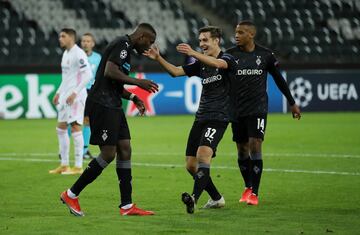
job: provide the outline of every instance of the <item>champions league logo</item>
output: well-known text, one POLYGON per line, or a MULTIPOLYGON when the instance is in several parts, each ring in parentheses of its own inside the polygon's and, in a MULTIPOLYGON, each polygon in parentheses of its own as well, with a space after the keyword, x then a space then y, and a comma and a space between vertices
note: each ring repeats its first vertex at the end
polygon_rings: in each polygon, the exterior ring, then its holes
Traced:
POLYGON ((120 53, 120 57, 121 59, 125 59, 127 56, 127 51, 126 50, 122 50, 120 53))
POLYGON ((312 87, 311 83, 307 80, 303 79, 302 77, 298 77, 289 84, 289 87, 296 103, 299 104, 300 107, 304 107, 308 106, 313 96, 312 91, 312 87))

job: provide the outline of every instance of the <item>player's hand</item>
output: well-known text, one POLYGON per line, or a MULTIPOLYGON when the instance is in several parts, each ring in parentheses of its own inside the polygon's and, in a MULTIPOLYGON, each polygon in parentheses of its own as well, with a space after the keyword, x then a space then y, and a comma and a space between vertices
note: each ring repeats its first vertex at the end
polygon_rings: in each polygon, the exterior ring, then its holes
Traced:
POLYGON ((140 116, 144 116, 146 109, 144 104, 143 101, 136 96, 133 99, 133 101, 136 107, 139 111, 140 116))
POLYGON ((185 54, 189 56, 192 56, 194 52, 194 51, 189 44, 183 43, 179 44, 178 45, 176 48, 178 52, 185 54))
POLYGON ((152 45, 149 49, 144 51, 143 54, 145 56, 149 57, 151 59, 156 60, 160 57, 160 53, 159 49, 156 45, 152 45))
POLYGON ((300 120, 301 116, 301 112, 299 107, 295 104, 290 107, 291 109, 292 115, 294 119, 296 119, 300 120))
POLYGON ((151 80, 143 79, 137 79, 136 85, 141 88, 149 92, 156 93, 158 90, 158 84, 157 84, 151 80))
POLYGON ((53 103, 54 105, 58 105, 59 103, 59 95, 57 92, 53 98, 53 103))
POLYGON ((76 93, 73 92, 66 100, 66 104, 71 105, 73 104, 76 97, 76 93))

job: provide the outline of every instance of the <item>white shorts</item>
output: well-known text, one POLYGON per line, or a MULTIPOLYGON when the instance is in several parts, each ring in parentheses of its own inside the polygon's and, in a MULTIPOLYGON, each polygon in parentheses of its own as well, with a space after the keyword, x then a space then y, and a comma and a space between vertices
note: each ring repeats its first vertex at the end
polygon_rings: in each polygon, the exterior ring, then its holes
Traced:
POLYGON ((57 105, 58 117, 58 122, 65 122, 69 124, 75 122, 81 125, 83 124, 84 116, 85 103, 85 99, 76 99, 72 105, 62 104, 57 105))

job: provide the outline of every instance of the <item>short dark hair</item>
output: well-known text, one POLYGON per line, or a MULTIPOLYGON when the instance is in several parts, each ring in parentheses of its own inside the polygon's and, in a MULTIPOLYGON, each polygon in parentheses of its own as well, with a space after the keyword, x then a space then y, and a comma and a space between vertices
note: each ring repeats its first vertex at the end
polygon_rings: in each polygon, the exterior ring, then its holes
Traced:
POLYGON ((248 20, 243 20, 245 21, 241 21, 237 24, 240 25, 251 26, 255 28, 257 27, 255 25, 252 21, 248 20))
POLYGON ((221 41, 222 35, 222 31, 219 27, 213 26, 206 26, 199 29, 199 34, 201 33, 210 32, 211 39, 212 38, 219 38, 221 41))
POLYGON ((253 28, 255 34, 256 36, 257 30, 257 29, 255 25, 252 21, 248 20, 243 20, 245 21, 240 21, 238 24, 238 26, 248 26, 253 28))
POLYGON ((60 32, 63 32, 71 36, 76 40, 76 31, 74 29, 70 28, 64 28, 60 30, 62 31, 60 32))
POLYGON ((81 36, 87 36, 91 37, 95 44, 95 38, 93 34, 88 32, 85 33, 81 36))
POLYGON ((156 37, 156 32, 154 28, 151 24, 147 23, 140 23, 138 26, 138 28, 144 29, 149 31, 155 35, 156 37))

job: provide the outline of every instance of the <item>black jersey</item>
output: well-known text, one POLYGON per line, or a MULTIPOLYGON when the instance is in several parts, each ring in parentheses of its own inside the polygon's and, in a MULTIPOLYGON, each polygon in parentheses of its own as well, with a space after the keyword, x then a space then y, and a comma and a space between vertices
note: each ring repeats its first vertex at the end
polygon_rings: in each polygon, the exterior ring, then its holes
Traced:
MULTIPOLYGON (((228 70, 214 68, 205 65, 199 61, 195 61, 194 63, 188 65, 182 66, 187 76, 196 76, 200 77, 203 87, 200 99, 199 109, 197 110, 195 120, 210 120, 229 121, 230 82, 229 74, 228 70)), ((228 64, 235 64, 235 61, 231 55, 225 54, 221 51, 217 58, 220 58, 228 62, 228 64)))
POLYGON ((104 75, 105 67, 108 60, 118 65, 120 70, 125 74, 128 75, 130 71, 130 54, 133 48, 129 38, 126 34, 126 36, 117 38, 113 41, 107 46, 103 55, 98 69, 96 75, 95 82, 90 91, 88 98, 95 102, 100 104, 106 107, 112 108, 121 109, 122 105, 122 95, 124 88, 124 83, 117 81, 105 76, 104 75))
POLYGON ((256 114, 266 114, 268 111, 267 78, 268 71, 273 76, 276 83, 288 100, 291 105, 295 103, 284 79, 277 68, 278 62, 271 51, 266 48, 256 44, 255 49, 251 52, 242 51, 238 46, 228 49, 226 52, 234 57, 236 64, 236 71, 231 75, 231 116, 234 118, 256 114))

